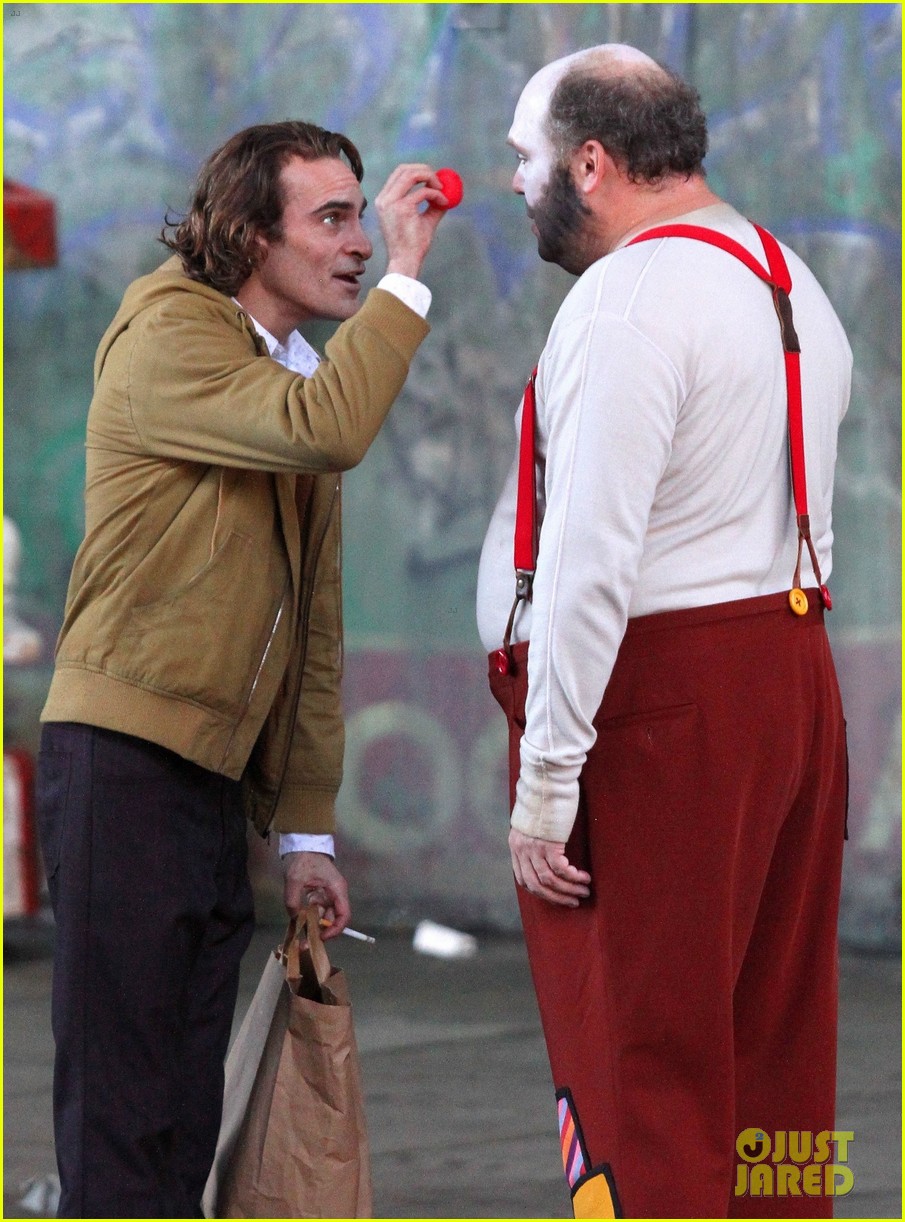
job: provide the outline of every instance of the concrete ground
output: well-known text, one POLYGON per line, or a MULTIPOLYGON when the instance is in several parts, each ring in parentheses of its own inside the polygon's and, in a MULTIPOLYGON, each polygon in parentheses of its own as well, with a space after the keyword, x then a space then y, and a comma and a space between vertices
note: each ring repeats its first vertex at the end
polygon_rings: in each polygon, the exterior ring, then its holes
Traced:
MULTIPOLYGON (((572 1216, 561 1170, 552 1089, 523 944, 514 936, 481 936, 476 958, 446 961, 414 953, 410 934, 379 931, 376 946, 362 945, 344 937, 332 950, 333 961, 347 971, 354 1004, 371 1142, 376 1214, 383 1218, 566 1218, 572 1216)), ((900 971, 898 959, 848 956, 842 962, 839 1129, 855 1131, 849 1162, 854 1174, 854 1190, 837 1200, 837 1218, 901 1218, 900 971)), ((54 1172, 51 1126, 51 1037, 49 1027, 50 962, 39 943, 28 948, 14 937, 5 960, 5 1107, 4 1218, 46 1216, 39 1203, 45 1178, 54 1172), (31 1211, 21 1205, 24 1183, 34 1178, 31 1211)), ((238 1013, 241 1018, 279 929, 259 929, 245 960, 238 1013)))

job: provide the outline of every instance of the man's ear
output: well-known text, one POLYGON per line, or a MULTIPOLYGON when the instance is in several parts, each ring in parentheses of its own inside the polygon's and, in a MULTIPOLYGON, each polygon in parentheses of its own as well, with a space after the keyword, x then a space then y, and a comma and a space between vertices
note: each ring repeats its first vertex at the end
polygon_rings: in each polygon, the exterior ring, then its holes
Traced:
POLYGON ((253 238, 253 245, 255 252, 257 266, 261 266, 266 260, 269 254, 270 244, 260 231, 256 231, 253 238))
POLYGON ((600 141, 588 140, 572 153, 570 160, 573 180, 579 193, 585 195, 591 195, 597 190, 613 163, 600 141))

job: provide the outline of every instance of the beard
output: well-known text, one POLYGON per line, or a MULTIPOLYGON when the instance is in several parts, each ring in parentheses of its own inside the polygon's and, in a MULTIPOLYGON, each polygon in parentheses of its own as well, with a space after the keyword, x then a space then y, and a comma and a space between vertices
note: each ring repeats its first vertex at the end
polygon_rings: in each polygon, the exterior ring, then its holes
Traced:
POLYGON ((528 217, 533 220, 537 230, 538 254, 542 260, 555 263, 574 274, 579 274, 587 268, 592 260, 586 259, 582 237, 590 211, 578 194, 568 164, 561 163, 552 170, 545 192, 533 209, 528 208, 528 217))

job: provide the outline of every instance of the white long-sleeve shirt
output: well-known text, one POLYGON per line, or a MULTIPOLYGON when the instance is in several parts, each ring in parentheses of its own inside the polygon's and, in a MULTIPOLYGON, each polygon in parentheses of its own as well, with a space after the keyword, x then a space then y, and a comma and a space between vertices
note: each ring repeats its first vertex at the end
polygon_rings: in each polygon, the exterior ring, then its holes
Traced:
MULTIPOLYGON (((694 240, 670 238, 621 248, 595 263, 580 277, 559 310, 540 360, 537 384, 537 473, 540 540, 532 602, 518 611, 512 640, 530 640, 528 700, 513 826, 530 835, 565 842, 577 810, 579 774, 595 737, 593 726, 629 617, 762 595, 791 588, 798 544, 789 470, 786 384, 778 321, 769 288, 732 255, 694 240)), ((852 355, 841 325, 820 286, 800 259, 784 247, 792 279, 791 301, 802 353, 803 412, 811 527, 825 580, 831 571, 831 505, 838 427, 849 400, 852 355)), ((478 576, 478 627, 485 649, 499 648, 515 590, 512 557, 517 462, 513 465, 487 532, 478 576)), ((720 203, 671 220, 716 229, 737 240, 765 266, 764 251, 754 228, 731 207, 720 203)), ((801 584, 814 584, 806 551, 801 584)))

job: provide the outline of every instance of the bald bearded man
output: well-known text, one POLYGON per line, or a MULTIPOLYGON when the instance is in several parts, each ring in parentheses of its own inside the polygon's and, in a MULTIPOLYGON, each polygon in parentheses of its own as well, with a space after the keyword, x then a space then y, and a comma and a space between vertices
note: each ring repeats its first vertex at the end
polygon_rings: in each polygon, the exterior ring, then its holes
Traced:
POLYGON ((578 276, 555 321, 515 423, 523 442, 488 529, 479 573, 478 618, 494 691, 510 722, 511 851, 519 901, 556 1090, 564 1164, 576 1217, 830 1216, 832 1187, 822 1176, 756 1197, 740 1172, 777 1132, 816 1134, 834 1129, 837 914, 847 787, 844 723, 825 627, 832 540, 831 503, 838 427, 849 400, 852 353, 824 292, 800 259, 713 194, 705 178, 706 124, 695 90, 634 48, 605 45, 558 60, 531 78, 518 103, 509 139, 520 161, 512 186, 524 198, 540 256, 578 276))

